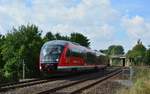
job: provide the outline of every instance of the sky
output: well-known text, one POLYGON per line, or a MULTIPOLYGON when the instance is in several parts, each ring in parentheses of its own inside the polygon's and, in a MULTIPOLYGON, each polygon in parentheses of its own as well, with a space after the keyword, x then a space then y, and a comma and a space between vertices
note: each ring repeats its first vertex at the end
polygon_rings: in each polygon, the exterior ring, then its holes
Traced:
POLYGON ((149 42, 150 36, 150 0, 0 0, 0 34, 6 35, 13 27, 18 27, 21 25, 34 24, 38 26, 40 30, 43 30, 43 35, 45 35, 49 30, 53 33, 57 33, 58 32, 62 34, 63 35, 68 35, 73 32, 77 32, 81 33, 89 38, 91 42, 91 46, 90 47, 97 50, 102 49, 106 49, 111 45, 115 44, 116 45, 122 45, 124 48, 126 52, 133 47, 136 43, 139 38, 147 48, 149 44, 150 46, 150 40, 149 42))

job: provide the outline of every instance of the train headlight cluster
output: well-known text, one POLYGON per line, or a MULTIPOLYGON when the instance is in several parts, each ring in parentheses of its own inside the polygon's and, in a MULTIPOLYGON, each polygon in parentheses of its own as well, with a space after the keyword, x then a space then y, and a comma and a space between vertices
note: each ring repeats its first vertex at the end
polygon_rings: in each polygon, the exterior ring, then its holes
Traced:
POLYGON ((41 65, 40 67, 40 71, 42 69, 41 65))
POLYGON ((56 62, 58 62, 58 59, 56 59, 56 62))

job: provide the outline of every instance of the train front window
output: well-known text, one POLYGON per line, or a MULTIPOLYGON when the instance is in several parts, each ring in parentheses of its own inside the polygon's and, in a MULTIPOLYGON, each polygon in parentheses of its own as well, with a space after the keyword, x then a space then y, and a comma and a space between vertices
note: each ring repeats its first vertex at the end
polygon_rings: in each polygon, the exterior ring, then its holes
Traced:
POLYGON ((44 45, 41 50, 40 59, 41 63, 57 63, 62 52, 64 47, 61 45, 44 45))

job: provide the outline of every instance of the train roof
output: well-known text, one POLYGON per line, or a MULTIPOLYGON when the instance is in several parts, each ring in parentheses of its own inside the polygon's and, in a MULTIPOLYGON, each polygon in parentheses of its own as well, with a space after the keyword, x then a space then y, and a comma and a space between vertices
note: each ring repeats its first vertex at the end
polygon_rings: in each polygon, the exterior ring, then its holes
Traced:
MULTIPOLYGON (((69 43, 73 43, 72 42, 63 40, 51 40, 53 41, 49 41, 44 44, 49 45, 65 45, 69 43)), ((78 43, 78 45, 79 45, 79 44, 78 43)))
POLYGON ((65 46, 63 45, 70 44, 75 45, 79 47, 80 47, 80 49, 84 50, 82 51, 86 50, 84 51, 95 53, 94 51, 89 48, 82 46, 79 44, 75 42, 72 42, 64 40, 51 40, 53 41, 49 41, 44 44, 45 45, 60 45, 65 46))

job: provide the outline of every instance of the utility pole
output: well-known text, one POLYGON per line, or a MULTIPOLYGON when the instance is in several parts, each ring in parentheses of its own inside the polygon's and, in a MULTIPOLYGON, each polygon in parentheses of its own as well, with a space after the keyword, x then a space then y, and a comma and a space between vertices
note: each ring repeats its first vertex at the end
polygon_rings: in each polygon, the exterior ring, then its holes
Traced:
POLYGON ((25 67, 24 58, 23 61, 23 67, 22 65, 23 69, 23 76, 22 74, 24 80, 25 78, 25 67))

